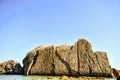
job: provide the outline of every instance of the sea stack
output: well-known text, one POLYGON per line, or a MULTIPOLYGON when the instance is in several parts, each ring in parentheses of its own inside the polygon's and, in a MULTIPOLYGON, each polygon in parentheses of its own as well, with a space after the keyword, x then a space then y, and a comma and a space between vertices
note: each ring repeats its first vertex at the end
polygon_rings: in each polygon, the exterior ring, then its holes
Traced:
POLYGON ((111 77, 111 67, 109 63, 108 57, 106 52, 96 51, 95 53, 92 49, 92 45, 85 39, 79 39, 74 45, 70 46, 70 45, 53 46, 40 46, 29 52, 28 53, 24 59, 23 62, 24 74, 29 75, 37 74, 38 75, 57 75, 80 76, 88 76, 105 77, 111 77))

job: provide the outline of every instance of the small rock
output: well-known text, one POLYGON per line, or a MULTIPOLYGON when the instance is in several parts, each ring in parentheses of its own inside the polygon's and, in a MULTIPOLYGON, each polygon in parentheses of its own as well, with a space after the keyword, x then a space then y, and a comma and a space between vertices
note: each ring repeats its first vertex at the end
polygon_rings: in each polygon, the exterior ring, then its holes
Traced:
POLYGON ((62 80, 68 80, 68 77, 67 76, 63 76, 58 79, 62 80))
POLYGON ((119 76, 119 75, 118 71, 114 68, 111 69, 112 73, 112 77, 115 78, 119 76))
POLYGON ((47 77, 48 80, 52 80, 54 78, 51 77, 47 77))
POLYGON ((22 69, 21 65, 17 62, 12 60, 7 61, 2 63, 0 63, 0 74, 22 74, 22 69))

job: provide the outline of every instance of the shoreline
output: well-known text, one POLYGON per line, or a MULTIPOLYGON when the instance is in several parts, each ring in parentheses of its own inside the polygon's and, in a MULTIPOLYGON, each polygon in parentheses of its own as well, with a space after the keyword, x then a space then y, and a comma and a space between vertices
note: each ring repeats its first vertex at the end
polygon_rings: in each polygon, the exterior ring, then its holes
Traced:
POLYGON ((77 80, 75 79, 80 80, 116 80, 116 78, 104 77, 95 77, 81 76, 77 77, 73 76, 53 76, 39 75, 16 75, 14 74, 10 75, 12 74, 6 75, 8 74, 2 74, 1 76, 0 74, 0 79, 4 78, 3 79, 7 77, 8 77, 8 78, 12 76, 12 78, 25 78, 25 80, 33 80, 31 79, 40 80, 42 79, 43 80, 43 79, 48 80, 77 80), (3 77, 1 77, 2 75, 3 77))

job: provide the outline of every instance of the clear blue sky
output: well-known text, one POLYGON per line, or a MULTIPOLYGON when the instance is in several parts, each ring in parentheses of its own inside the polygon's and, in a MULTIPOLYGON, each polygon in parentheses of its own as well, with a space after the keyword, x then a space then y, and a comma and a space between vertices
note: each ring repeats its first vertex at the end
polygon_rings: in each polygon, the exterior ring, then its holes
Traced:
POLYGON ((120 69, 120 61, 119 63, 120 57, 120 6, 120 0, 0 0, 0 62, 2 62, 11 59, 15 60, 21 63, 22 63, 23 58, 26 56, 27 52, 33 49, 38 46, 43 45, 50 45, 54 44, 55 45, 68 44, 72 45, 80 38, 84 38, 90 41, 93 47, 94 52, 95 51, 103 51, 107 52, 109 57, 110 63, 114 68, 120 69))

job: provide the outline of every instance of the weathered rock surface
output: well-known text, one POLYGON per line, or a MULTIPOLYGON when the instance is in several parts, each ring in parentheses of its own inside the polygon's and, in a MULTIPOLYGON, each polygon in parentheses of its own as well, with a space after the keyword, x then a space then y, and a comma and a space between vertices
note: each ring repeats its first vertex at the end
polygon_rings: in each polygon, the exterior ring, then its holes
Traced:
POLYGON ((54 49, 56 50, 54 55, 53 56, 54 64, 55 68, 54 71, 56 75, 67 75, 71 74, 71 70, 69 69, 71 69, 69 63, 68 64, 69 58, 68 59, 69 55, 68 57, 69 54, 70 46, 64 45, 60 46, 58 46, 54 49))
POLYGON ((21 65, 17 62, 12 60, 7 61, 2 63, 0 63, 0 74, 22 74, 22 69, 21 65))
POLYGON ((104 76, 110 76, 111 74, 110 75, 111 71, 111 66, 109 65, 108 56, 107 58, 107 53, 105 52, 95 52, 99 66, 103 74, 101 75, 104 76))
POLYGON ((28 53, 28 54, 24 60, 23 59, 24 69, 24 74, 28 74, 26 75, 31 74, 46 74, 47 75, 54 74, 53 70, 54 68, 53 58, 53 54, 55 53, 54 47, 52 46, 45 47, 41 46, 32 51, 28 53))
POLYGON ((68 57, 69 57, 69 63, 71 70, 71 75, 75 75, 78 76, 79 75, 78 68, 79 62, 78 64, 79 60, 78 62, 79 58, 78 60, 77 47, 77 43, 76 43, 72 46, 71 46, 68 57))
POLYGON ((65 45, 58 46, 54 47, 55 46, 51 46, 43 47, 45 46, 40 46, 29 52, 26 56, 23 61, 24 67, 24 74, 28 74, 26 75, 33 74, 56 75, 72 75, 76 76, 80 75, 87 76, 111 76, 111 67, 108 60, 107 54, 104 52, 93 52, 91 44, 86 40, 84 39, 79 39, 73 46, 65 45))
POLYGON ((77 52, 78 50, 77 54, 78 52, 79 66, 78 64, 79 69, 80 70, 78 70, 80 75, 83 75, 88 76, 86 75, 95 76, 104 76, 102 75, 103 73, 102 74, 101 70, 96 57, 96 53, 95 55, 93 51, 92 52, 92 47, 90 43, 87 41, 83 39, 82 39, 78 41, 77 44, 77 50, 78 48, 77 52))

